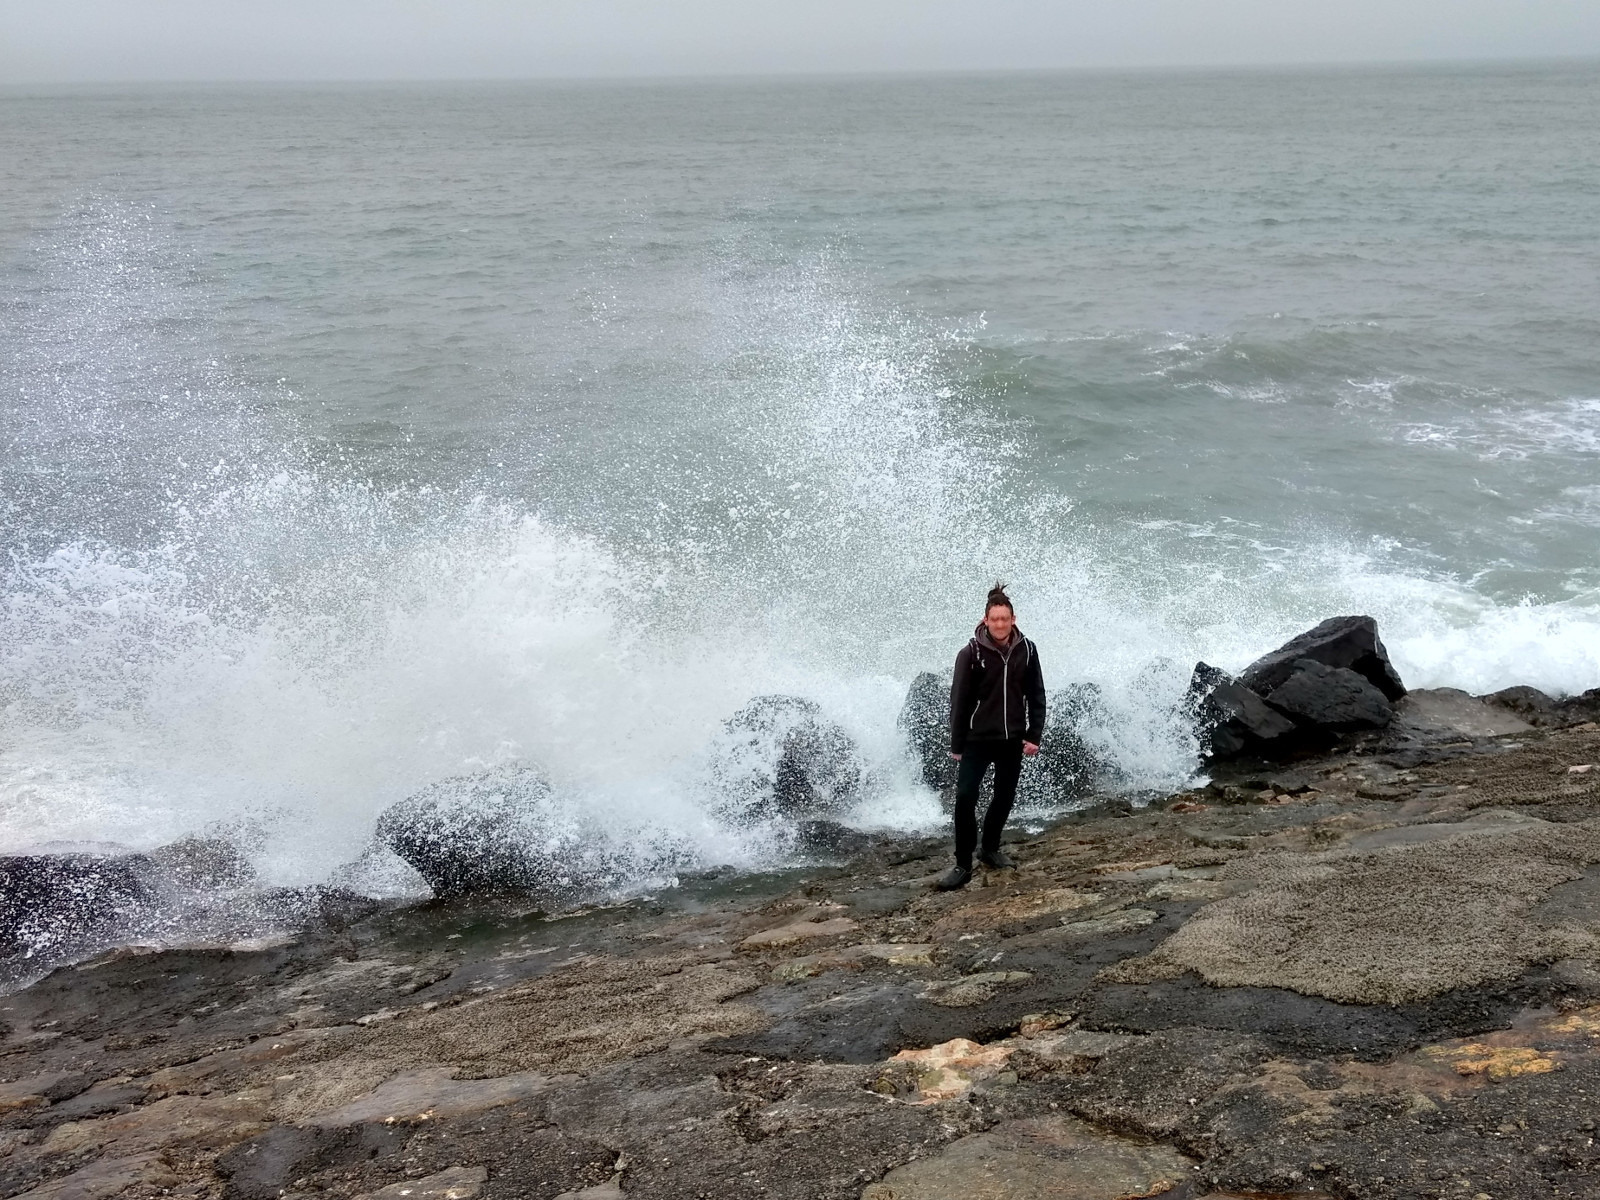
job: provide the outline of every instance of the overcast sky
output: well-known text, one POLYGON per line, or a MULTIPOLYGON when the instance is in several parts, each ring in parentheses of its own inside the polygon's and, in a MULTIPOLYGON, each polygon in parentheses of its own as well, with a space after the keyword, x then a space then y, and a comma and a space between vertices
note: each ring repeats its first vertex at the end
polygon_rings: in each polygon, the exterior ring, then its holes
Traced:
POLYGON ((466 78, 1305 63, 1600 55, 1600 0, 698 0, 0 0, 0 83, 145 80, 466 78))

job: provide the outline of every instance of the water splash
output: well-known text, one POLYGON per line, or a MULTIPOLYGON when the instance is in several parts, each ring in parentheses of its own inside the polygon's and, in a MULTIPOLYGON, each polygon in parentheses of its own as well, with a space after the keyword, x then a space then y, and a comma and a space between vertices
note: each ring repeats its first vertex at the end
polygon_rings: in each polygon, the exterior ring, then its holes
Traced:
POLYGON ((488 473, 448 487, 376 483, 364 468, 328 457, 290 417, 292 396, 247 384, 215 347, 204 275, 149 212, 87 205, 39 255, 47 285, 11 309, 4 433, 9 450, 4 494, 6 567, 0 629, 0 849, 54 840, 111 840, 144 849, 199 830, 245 830, 264 881, 298 885, 338 879, 378 890, 414 887, 370 852, 373 824, 386 806, 438 780, 518 762, 538 762, 553 782, 551 805, 585 839, 608 838, 618 886, 655 884, 688 864, 757 868, 783 861, 794 846, 769 824, 744 825, 719 818, 711 749, 725 720, 754 695, 804 696, 851 735, 875 783, 849 819, 903 830, 940 827, 938 803, 915 783, 894 722, 906 685, 919 669, 944 670, 973 625, 988 581, 1008 578, 1052 684, 1098 684, 1111 717, 1088 734, 1139 789, 1180 783, 1193 761, 1172 709, 1198 657, 1232 668, 1333 612, 1372 612, 1408 680, 1485 689, 1520 682, 1572 691, 1600 674, 1595 598, 1506 608, 1461 582, 1420 573, 1396 546, 1356 545, 1313 529, 1290 544, 1245 526, 1090 517, 1036 472, 1038 455, 988 382, 975 330, 946 327, 879 303, 837 252, 777 264, 732 255, 711 264, 689 296, 680 343, 653 365, 649 388, 624 400, 650 424, 608 426, 586 452, 551 456, 531 494, 488 473))

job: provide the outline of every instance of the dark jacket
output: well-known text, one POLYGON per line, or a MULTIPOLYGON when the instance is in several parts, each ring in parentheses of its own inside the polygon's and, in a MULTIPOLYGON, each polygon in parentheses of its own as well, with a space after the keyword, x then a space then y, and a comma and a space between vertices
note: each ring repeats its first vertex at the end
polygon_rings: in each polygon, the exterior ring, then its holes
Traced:
POLYGON ((1037 647, 1015 628, 1005 648, 997 646, 984 624, 979 624, 972 638, 957 655, 951 691, 951 751, 959 755, 968 741, 1019 739, 1037 744, 1042 740, 1046 710, 1046 694, 1037 647))

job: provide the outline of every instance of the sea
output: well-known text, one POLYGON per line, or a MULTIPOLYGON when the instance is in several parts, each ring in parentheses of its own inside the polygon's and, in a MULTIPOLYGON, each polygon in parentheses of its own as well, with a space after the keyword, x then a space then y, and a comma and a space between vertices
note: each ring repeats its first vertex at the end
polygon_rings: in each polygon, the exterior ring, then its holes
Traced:
POLYGON ((1192 736, 1173 713, 1198 659, 1234 670, 1325 616, 1370 613, 1407 684, 1485 692, 1520 683, 1567 695, 1600 683, 1600 63, 415 85, 0 89, 0 853, 61 844, 146 850, 191 835, 232 839, 269 886, 339 885, 379 896, 425 895, 419 876, 372 842, 379 813, 432 782, 530 763, 550 778, 560 845, 607 848, 619 892, 666 887, 688 870, 764 871, 788 863, 793 843, 727 819, 714 801, 715 747, 728 718, 756 696, 802 696, 851 735, 873 784, 849 819, 860 828, 936 834, 947 818, 913 766, 896 718, 915 674, 948 671, 996 579, 1008 583, 1052 688, 1095 684, 1106 716, 1088 735, 1133 792, 1179 788, 1199 772, 1192 736))

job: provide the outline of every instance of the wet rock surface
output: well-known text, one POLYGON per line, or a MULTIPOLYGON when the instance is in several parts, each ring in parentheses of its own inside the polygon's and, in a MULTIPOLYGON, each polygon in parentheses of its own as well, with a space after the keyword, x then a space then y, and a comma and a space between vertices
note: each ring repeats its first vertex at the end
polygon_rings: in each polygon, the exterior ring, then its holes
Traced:
POLYGON ((239 845, 223 838, 190 837, 141 853, 112 843, 52 844, 0 857, 0 981, 16 977, 30 960, 57 961, 140 935, 161 924, 162 912, 184 907, 192 916, 211 909, 210 920, 195 921, 221 930, 229 926, 230 895, 248 887, 257 910, 308 908, 324 889, 280 889, 265 891, 254 887, 254 873, 239 845))
POLYGON ((93 935, 133 916, 154 894, 154 863, 146 856, 65 851, 0 856, 0 958, 46 949, 77 934, 93 935))
POLYGON ((1372 617, 1332 617, 1251 664, 1237 679, 1204 662, 1196 664, 1182 709, 1193 726, 1203 754, 1212 762, 1245 759, 1284 761, 1327 750, 1357 732, 1386 729, 1394 719, 1394 706, 1408 691, 1391 664, 1372 617))
POLYGON ((1326 620, 1251 664, 1239 677, 1241 683, 1262 695, 1269 695, 1299 670, 1301 661, 1311 661, 1331 669, 1348 669, 1361 676, 1390 701, 1397 701, 1405 694, 1406 689, 1379 637, 1375 619, 1365 616, 1341 616, 1326 620))
POLYGON ((1248 757, 1271 759, 1290 753, 1298 744, 1295 739, 1297 727, 1292 719, 1268 705, 1264 698, 1221 670, 1203 662, 1196 664, 1185 704, 1186 713, 1196 728, 1206 757, 1220 761, 1248 757))
POLYGON ((1265 696, 1267 703, 1297 722, 1337 734, 1363 729, 1382 729, 1393 720, 1393 709, 1384 694, 1357 672, 1347 668, 1329 667, 1310 658, 1295 661, 1289 677, 1265 696))
POLYGON ((956 1141, 940 1156, 902 1166, 863 1193, 863 1200, 1073 1200, 1077 1198, 1142 1197, 1168 1193, 1192 1180, 1194 1165, 1171 1147, 1106 1136, 1072 1117, 1048 1116, 1002 1122, 989 1131, 956 1141))
POLYGON ((950 705, 950 680, 932 672, 921 672, 915 678, 909 688, 897 721, 897 727, 906 740, 917 764, 920 780, 935 791, 953 787, 955 782, 955 767, 950 755, 949 713, 950 705))
POLYGON ((545 852, 551 841, 549 802, 551 787, 541 771, 531 766, 506 766, 471 775, 442 780, 391 806, 377 820, 377 838, 422 874, 437 896, 497 889, 548 890, 557 880, 559 856, 545 852))
POLYGON ((1048 695, 1045 729, 1039 752, 1020 781, 1017 799, 1022 808, 1058 809, 1081 799, 1097 788, 1115 785, 1115 769, 1090 741, 1089 733, 1097 727, 1103 729, 1112 722, 1098 688, 1091 684, 1080 684, 1056 690, 1048 695))
POLYGON ((1007 845, 1019 868, 982 874, 960 893, 929 890, 949 851, 942 842, 872 843, 846 864, 750 878, 704 876, 654 897, 593 910, 555 911, 538 898, 472 893, 413 908, 355 908, 280 945, 108 951, 0 998, 0 1197, 399 1197, 906 1200, 1060 1197, 1593 1198, 1600 1152, 1600 728, 1537 722, 1495 700, 1415 692, 1392 703, 1396 719, 1332 755, 1219 769, 1211 784, 1138 810, 1097 806, 1007 845))
MULTIPOLYGON (((1092 727, 1108 725, 1112 720, 1095 685, 1083 683, 1062 688, 1048 695, 1045 731, 1038 755, 1031 760, 1019 783, 1017 798, 1019 809, 1055 810, 1081 799, 1098 787, 1115 784, 1114 770, 1104 754, 1097 752, 1086 735, 1092 727)), ((949 717, 949 677, 923 671, 911 684, 897 721, 924 784, 943 793, 947 805, 952 803, 957 764, 950 758, 949 717)))
POLYGON ((858 798, 866 781, 866 772, 854 740, 842 727, 825 717, 817 704, 805 698, 783 695, 756 697, 727 720, 715 748, 715 778, 723 794, 725 811, 734 819, 823 819, 844 813, 858 798))

